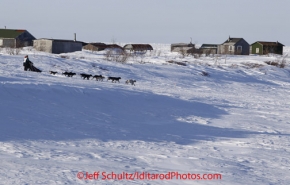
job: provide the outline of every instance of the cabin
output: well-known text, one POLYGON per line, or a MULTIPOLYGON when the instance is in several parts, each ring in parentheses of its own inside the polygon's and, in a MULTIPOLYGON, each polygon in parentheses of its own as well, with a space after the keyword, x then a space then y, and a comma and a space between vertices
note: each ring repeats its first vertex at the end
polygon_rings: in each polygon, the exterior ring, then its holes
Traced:
POLYGON ((229 37, 225 42, 218 46, 218 54, 223 54, 240 55, 249 55, 249 53, 250 45, 242 38, 233 38, 229 37))
POLYGON ((83 44, 84 43, 79 41, 73 40, 67 40, 57 39, 53 39, 41 38, 43 39, 38 39, 33 41, 33 46, 36 50, 56 54, 72 52, 78 51, 82 51, 83 44))
POLYGON ((12 29, 0 29, 0 47, 6 47, 17 48, 21 47, 32 46, 33 44, 33 40, 37 39, 36 38, 26 30, 12 29))
POLYGON ((110 53, 111 54, 117 54, 115 55, 123 54, 124 52, 124 48, 116 44, 107 44, 105 50, 105 51, 110 53))
POLYGON ((93 51, 101 51, 106 49, 107 45, 104 43, 89 43, 85 45, 84 44, 83 49, 93 51))
POLYGON ((192 44, 191 42, 189 43, 175 43, 171 44, 171 52, 175 52, 186 51, 188 53, 189 53, 195 50, 195 44, 192 44))
POLYGON ((218 48, 218 44, 202 44, 202 45, 199 49, 202 53, 203 54, 208 55, 213 54, 217 54, 218 48))
POLYGON ((283 47, 284 45, 277 41, 278 42, 272 42, 258 41, 252 44, 251 44, 250 48, 251 54, 265 55, 271 53, 276 54, 283 55, 283 47))

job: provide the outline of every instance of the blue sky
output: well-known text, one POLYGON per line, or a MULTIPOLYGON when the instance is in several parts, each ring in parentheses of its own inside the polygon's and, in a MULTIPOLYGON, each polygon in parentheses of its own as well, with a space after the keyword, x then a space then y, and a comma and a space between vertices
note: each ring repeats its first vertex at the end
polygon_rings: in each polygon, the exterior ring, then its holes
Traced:
POLYGON ((290 25, 289 21, 290 13, 290 0, 181 0, 84 0, 28 0, 24 1, 14 0, 1 0, 1 6, 0 27, 9 29, 26 29, 37 38, 73 39, 73 34, 77 32, 77 40, 88 42, 110 42, 113 40, 123 43, 166 43, 189 42, 191 37, 193 42, 198 44, 207 43, 215 43, 219 44, 225 41, 229 35, 233 37, 242 37, 251 44, 256 41, 278 41, 286 45, 290 45, 290 25))

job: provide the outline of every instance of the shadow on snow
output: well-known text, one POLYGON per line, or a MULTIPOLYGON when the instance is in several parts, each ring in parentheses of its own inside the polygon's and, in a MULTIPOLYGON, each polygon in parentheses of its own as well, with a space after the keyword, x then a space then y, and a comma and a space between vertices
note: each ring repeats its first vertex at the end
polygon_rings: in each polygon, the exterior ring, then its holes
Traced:
POLYGON ((185 118, 189 116, 195 116, 207 119, 216 119, 228 113, 216 106, 195 101, 187 101, 170 97, 148 93, 116 89, 114 90, 86 89, 58 86, 36 85, 21 85, 5 84, 0 87, 0 95, 2 100, 0 101, 1 119, 0 141, 27 140, 52 140, 56 141, 63 140, 96 139, 103 141, 116 140, 140 140, 150 142, 174 142, 180 144, 187 144, 196 142, 200 140, 213 140, 217 138, 239 138, 246 137, 250 134, 261 134, 261 133, 222 128, 194 123, 187 123, 176 120, 181 117, 185 118))

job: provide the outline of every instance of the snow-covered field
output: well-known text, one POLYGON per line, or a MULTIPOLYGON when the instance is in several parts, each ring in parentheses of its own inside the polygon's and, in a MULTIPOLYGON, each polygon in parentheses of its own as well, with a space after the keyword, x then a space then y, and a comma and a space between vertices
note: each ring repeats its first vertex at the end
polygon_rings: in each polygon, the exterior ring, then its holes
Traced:
MULTIPOLYGON (((0 53, 0 184, 26 185, 43 184, 211 184, 233 185, 238 184, 270 185, 279 184, 287 185, 290 181, 290 66, 290 57, 286 58, 288 64, 285 69, 267 65, 265 61, 281 60, 276 56, 228 56, 219 58, 203 57, 196 59, 192 57, 181 58, 179 54, 169 52, 169 45, 153 44, 155 50, 145 56, 132 58, 125 64, 104 60, 104 52, 93 53, 85 51, 56 55, 39 52, 26 48, 18 55, 8 55, 3 48, 0 53), (131 179, 127 180, 102 180, 102 173, 111 174, 112 172, 117 174, 128 173, 167 174, 175 171, 181 174, 221 174, 222 179, 204 180, 182 180, 178 179, 154 180, 131 179), (108 81, 84 80, 79 76, 80 73, 99 74, 106 76, 118 76, 122 78, 119 84, 108 81), (44 71, 41 73, 23 71, 23 57, 27 53, 34 65, 44 71), (72 71, 78 74, 71 78, 60 75, 65 71, 72 71), (133 79, 137 81, 135 86, 125 84, 126 79, 133 79), (186 66, 168 63, 169 60, 185 62, 186 66), (49 74, 50 70, 60 72, 56 75, 49 74), (210 76, 202 76, 203 72, 207 72, 210 76), (81 179, 82 173, 87 180, 81 179), (98 180, 96 175, 99 171, 98 180)), ((285 54, 290 53, 290 47, 285 47, 285 54)))

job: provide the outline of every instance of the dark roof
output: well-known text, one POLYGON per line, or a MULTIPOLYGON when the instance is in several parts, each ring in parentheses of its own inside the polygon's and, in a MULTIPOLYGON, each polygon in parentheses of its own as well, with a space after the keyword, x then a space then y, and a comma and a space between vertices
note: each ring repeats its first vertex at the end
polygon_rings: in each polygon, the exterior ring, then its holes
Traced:
POLYGON ((127 49, 131 49, 137 51, 152 50, 153 50, 153 47, 149 44, 127 44, 122 48, 127 49))
POLYGON ((199 48, 216 48, 219 46, 216 44, 201 44, 203 45, 199 48))
POLYGON ((107 45, 104 43, 84 43, 83 47, 84 46, 92 45, 99 48, 106 48, 107 45))
POLYGON ((235 43, 241 40, 243 38, 233 38, 229 37, 224 43, 235 43))
POLYGON ((120 46, 116 44, 108 44, 107 43, 106 48, 118 48, 123 50, 123 47, 120 46))
MULTIPOLYGON (((255 42, 255 43, 259 43, 263 45, 272 46, 276 46, 278 45, 285 46, 277 41, 278 42, 272 42, 262 41, 259 41, 255 42)), ((254 43, 253 43, 253 44, 254 44, 254 43)))
POLYGON ((100 49, 117 49, 115 48, 123 50, 123 47, 120 46, 116 44, 112 44, 98 43, 88 43, 84 46, 92 45, 99 48, 100 49))
POLYGON ((89 45, 89 44, 97 47, 100 46, 106 46, 106 44, 104 43, 90 43, 86 44, 89 45))
POLYGON ((38 40, 48 40, 62 42, 75 42, 84 44, 84 42, 80 41, 69 40, 61 39, 51 39, 45 38, 41 38, 39 39, 35 39, 38 40))
POLYGON ((26 31, 26 30, 9 29, 8 29, 0 29, 0 38, 16 38, 20 35, 26 31))
POLYGON ((191 43, 175 43, 171 44, 171 47, 195 47, 195 45, 191 43))
POLYGON ((82 44, 82 46, 84 46, 88 44, 88 43, 80 41, 82 44))

